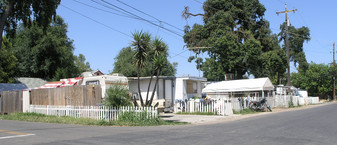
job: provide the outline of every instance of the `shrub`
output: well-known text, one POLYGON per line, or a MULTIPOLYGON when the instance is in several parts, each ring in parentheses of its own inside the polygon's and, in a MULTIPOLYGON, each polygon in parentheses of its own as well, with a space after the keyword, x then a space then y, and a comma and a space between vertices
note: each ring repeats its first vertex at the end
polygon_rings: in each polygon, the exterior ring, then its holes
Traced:
POLYGON ((131 98, 128 91, 129 91, 125 86, 117 85, 112 85, 107 91, 107 95, 103 102, 104 105, 106 106, 113 107, 128 106, 132 105, 131 102, 131 98))

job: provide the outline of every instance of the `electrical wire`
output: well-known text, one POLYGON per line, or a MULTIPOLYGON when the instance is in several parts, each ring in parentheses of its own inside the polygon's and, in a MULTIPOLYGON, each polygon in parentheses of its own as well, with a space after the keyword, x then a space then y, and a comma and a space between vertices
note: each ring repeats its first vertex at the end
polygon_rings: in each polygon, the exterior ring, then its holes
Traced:
MULTIPOLYGON (((263 26, 264 25, 256 24, 252 23, 254 22, 249 21, 233 16, 231 16, 242 21, 244 21, 252 24, 255 25, 263 26)), ((219 9, 213 7, 208 5, 206 5, 198 0, 192 0, 194 1, 204 5, 205 6, 206 6, 215 10, 218 10, 219 12, 219 9)), ((297 33, 288 32, 288 34, 290 34, 294 36, 299 37, 306 38, 305 36, 297 34, 297 33)), ((314 37, 310 36, 310 38, 316 40, 316 41, 321 39, 314 37)), ((326 40, 325 40, 323 40, 330 44, 334 43, 326 40)), ((271 27, 268 29, 278 30, 280 29, 272 28, 271 27)))
MULTIPOLYGON (((115 10, 123 14, 120 14, 109 11, 92 6, 76 0, 72 0, 74 1, 81 4, 86 6, 89 7, 105 12, 121 16, 134 19, 143 20, 145 19, 142 19, 138 18, 127 14, 128 13, 123 13, 123 12, 108 6, 97 2, 98 1, 91 0, 97 4, 103 5, 108 8, 115 10)), ((61 6, 62 6, 69 10, 82 16, 90 20, 106 27, 114 31, 118 32, 131 38, 133 38, 132 36, 117 30, 105 24, 98 21, 83 14, 70 8, 66 6, 61 4, 61 6)), ((181 55, 183 53, 188 50, 185 50, 185 51, 178 53, 174 53, 172 52, 175 56, 169 58, 173 58, 177 56, 178 56, 189 59, 188 58, 181 55)), ((180 38, 179 40, 181 40, 180 38)))
POLYGON ((119 7, 111 3, 104 0, 100 0, 103 2, 120 10, 127 13, 140 19, 141 20, 142 20, 149 23, 150 24, 161 28, 178 36, 183 37, 183 36, 184 35, 180 34, 179 33, 164 27, 154 23, 139 16, 126 10, 119 7))
MULTIPOLYGON (((133 16, 124 12, 114 8, 103 3, 101 3, 95 0, 90 0, 93 2, 102 6, 113 10, 121 13, 128 18, 136 19, 137 20, 141 20, 142 22, 146 20, 143 18, 133 16)), ((165 31, 163 32, 174 37, 179 40, 181 40, 181 37, 177 38, 176 35, 171 34, 173 33, 168 33, 165 31)), ((145 21, 149 21, 151 22, 153 21, 147 20, 145 21)), ((161 27, 157 27, 155 28, 159 28, 161 27)), ((105 11, 107 10, 102 10, 105 11)), ((120 15, 122 14, 117 14, 120 15)), ((109 10, 108 12, 110 12, 109 10)), ((160 23, 159 25, 161 25, 160 23)))
MULTIPOLYGON (((85 6, 90 7, 94 9, 95 9, 108 13, 124 17, 135 19, 137 19, 137 18, 124 14, 115 13, 110 11, 106 10, 96 7, 90 5, 79 1, 77 0, 72 0, 74 1, 85 6)), ((93 2, 95 2, 94 0, 93 2)))
POLYGON ((98 21, 83 14, 79 13, 79 12, 72 9, 64 5, 60 4, 60 5, 69 10, 73 12, 79 14, 77 15, 81 15, 81 16, 86 18, 101 25, 106 27, 112 30, 122 34, 131 38, 133 38, 132 36, 127 34, 120 31, 105 24, 98 21))
POLYGON ((118 2, 122 3, 122 4, 127 6, 143 14, 155 19, 156 20, 161 23, 167 24, 168 25, 174 28, 183 32, 184 30, 177 27, 168 23, 157 18, 144 12, 140 10, 125 3, 119 0, 115 0, 118 2))

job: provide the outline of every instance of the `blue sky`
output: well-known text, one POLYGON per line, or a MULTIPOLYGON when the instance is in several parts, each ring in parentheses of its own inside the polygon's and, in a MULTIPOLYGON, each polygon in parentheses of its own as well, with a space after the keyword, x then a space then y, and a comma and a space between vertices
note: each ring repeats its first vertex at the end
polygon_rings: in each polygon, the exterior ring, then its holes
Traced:
MULTIPOLYGON (((87 61, 91 64, 91 68, 95 70, 99 69, 104 73, 110 73, 113 69, 114 59, 122 48, 129 46, 132 39, 132 33, 140 30, 151 33, 153 37, 157 36, 163 39, 169 46, 169 58, 170 62, 178 62, 177 72, 176 76, 189 75, 198 77, 199 73, 195 66, 197 64, 187 62, 188 57, 195 55, 184 47, 185 44, 181 36, 184 34, 182 30, 187 23, 191 26, 195 23, 202 24, 202 17, 191 18, 187 21, 180 16, 185 6, 189 6, 191 13, 203 13, 202 4, 205 0, 108 0, 104 0, 114 5, 109 5, 99 0, 62 0, 61 5, 58 7, 57 14, 63 18, 68 25, 68 37, 74 41, 75 52, 76 56, 80 53, 85 55, 87 61), (125 10, 150 21, 150 23, 142 20, 123 16, 118 10, 123 11, 118 8, 121 8, 125 10), (175 34, 161 28, 160 27, 176 32, 175 34), (131 6, 140 11, 137 11, 123 4, 131 6), (142 14, 141 11, 148 15, 142 14)), ((303 46, 306 54, 308 62, 322 63, 327 64, 332 62, 332 46, 334 41, 336 41, 337 29, 336 25, 337 5, 337 1, 333 0, 316 1, 312 0, 291 0, 287 1, 288 9, 299 9, 294 13, 289 13, 290 23, 297 28, 304 26, 309 27, 311 36, 311 40, 303 46)), ((278 33, 280 24, 285 20, 284 14, 276 15, 276 11, 284 11, 285 0, 259 0, 266 7, 265 18, 270 22, 273 33, 278 33)), ((295 66, 291 66, 291 71, 295 70, 295 66)), ((204 53, 201 57, 208 57, 204 53)))

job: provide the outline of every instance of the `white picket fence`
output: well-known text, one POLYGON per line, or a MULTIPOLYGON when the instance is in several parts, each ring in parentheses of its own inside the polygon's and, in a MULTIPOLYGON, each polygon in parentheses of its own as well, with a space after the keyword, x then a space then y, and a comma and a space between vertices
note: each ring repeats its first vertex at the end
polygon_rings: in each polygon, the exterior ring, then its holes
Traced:
POLYGON ((119 115, 120 115, 127 112, 134 112, 136 116, 137 115, 146 115, 147 118, 154 118, 158 117, 158 111, 156 107, 123 107, 117 108, 117 107, 95 106, 61 106, 41 105, 30 105, 29 110, 29 112, 39 113, 41 114, 59 116, 69 116, 77 118, 89 118, 99 120, 104 120, 109 121, 114 120, 118 120, 119 115))
POLYGON ((182 101, 176 102, 174 107, 174 111, 175 113, 180 112, 212 112, 216 114, 217 115, 223 115, 221 116, 227 115, 231 115, 233 114, 233 110, 232 109, 231 104, 228 100, 220 99, 218 100, 207 100, 203 101, 195 100, 190 100, 186 102, 182 101))

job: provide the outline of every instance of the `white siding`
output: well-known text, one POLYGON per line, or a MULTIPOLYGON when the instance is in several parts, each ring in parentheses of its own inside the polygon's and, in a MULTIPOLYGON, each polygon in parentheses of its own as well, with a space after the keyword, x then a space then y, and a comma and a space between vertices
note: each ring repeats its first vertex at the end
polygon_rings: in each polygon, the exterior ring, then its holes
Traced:
MULTIPOLYGON (((141 80, 140 83, 140 87, 141 93, 143 100, 145 100, 147 95, 147 91, 149 83, 149 80, 141 80)), ((137 80, 133 80, 128 82, 129 86, 129 91, 132 93, 138 93, 138 84, 137 80)), ((151 83, 151 85, 149 93, 149 98, 151 97, 153 90, 156 80, 154 78, 151 83)), ((157 90, 154 97, 154 99, 158 99, 157 90)))
POLYGON ((23 104, 22 108, 23 106, 23 112, 29 112, 30 99, 30 95, 29 91, 23 91, 23 101, 22 99, 23 103, 22 106, 23 104))
POLYGON ((171 99, 173 99, 172 92, 172 80, 165 80, 165 99, 173 100, 171 99))
POLYGON ((184 100, 184 91, 186 90, 185 87, 184 82, 182 78, 176 78, 175 87, 175 100, 184 100))
POLYGON ((164 83, 163 79, 160 79, 158 83, 158 87, 157 85, 158 89, 157 87, 158 95, 159 95, 158 98, 160 99, 164 99, 164 87, 163 89, 164 85, 163 81, 164 83))

